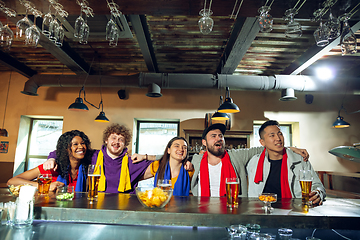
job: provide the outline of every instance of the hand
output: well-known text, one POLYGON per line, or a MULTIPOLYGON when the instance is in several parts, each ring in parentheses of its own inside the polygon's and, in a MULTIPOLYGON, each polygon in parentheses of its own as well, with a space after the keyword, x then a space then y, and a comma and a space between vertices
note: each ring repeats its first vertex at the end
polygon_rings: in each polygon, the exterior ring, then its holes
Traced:
POLYGON ((55 181, 56 182, 52 182, 50 185, 49 191, 54 192, 56 191, 58 187, 62 186, 66 185, 65 184, 61 182, 55 181))
POLYGON ((309 201, 311 201, 313 205, 322 205, 323 203, 323 201, 322 201, 318 190, 316 190, 309 193, 309 201))
POLYGON ((43 167, 45 171, 50 170, 52 170, 56 171, 58 166, 56 163, 54 158, 49 158, 48 160, 43 163, 43 167))
POLYGON ((185 165, 184 166, 185 170, 189 171, 193 171, 194 170, 194 166, 193 165, 190 161, 186 161, 185 165))
POLYGON ((132 163, 136 163, 140 162, 144 160, 146 160, 146 155, 143 155, 135 153, 131 156, 132 163))
POLYGON ((290 147, 291 150, 296 153, 302 156, 304 161, 307 162, 309 158, 309 154, 306 149, 302 149, 293 147, 290 147))

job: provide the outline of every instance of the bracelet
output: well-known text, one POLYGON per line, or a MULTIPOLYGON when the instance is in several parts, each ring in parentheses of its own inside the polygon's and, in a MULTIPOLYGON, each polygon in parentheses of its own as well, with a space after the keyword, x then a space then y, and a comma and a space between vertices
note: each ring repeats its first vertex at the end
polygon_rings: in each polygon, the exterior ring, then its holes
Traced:
POLYGON ((145 154, 145 160, 148 160, 148 156, 149 155, 145 154))

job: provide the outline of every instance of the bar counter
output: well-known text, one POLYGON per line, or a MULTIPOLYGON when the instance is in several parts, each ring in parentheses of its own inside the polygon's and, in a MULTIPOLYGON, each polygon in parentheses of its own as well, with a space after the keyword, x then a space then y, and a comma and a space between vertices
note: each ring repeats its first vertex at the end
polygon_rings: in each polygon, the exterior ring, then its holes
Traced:
MULTIPOLYGON (((173 197, 165 208, 159 209, 150 209, 142 206, 135 195, 127 194, 111 194, 99 193, 98 201, 91 204, 87 198, 87 194, 77 192, 73 201, 57 201, 54 195, 35 197, 34 218, 39 221, 51 221, 85 223, 156 226, 179 226, 223 228, 232 224, 240 224, 255 223, 260 224, 262 228, 275 228, 284 227, 302 229, 336 229, 359 230, 360 210, 360 199, 350 199, 328 198, 322 206, 311 208, 308 213, 303 213, 301 207, 301 199, 286 199, 272 204, 274 211, 267 215, 262 208, 264 204, 256 198, 241 198, 238 209, 229 210, 226 206, 226 198, 193 197, 173 197)), ((0 196, 0 202, 15 201, 12 196, 3 192, 0 196)))

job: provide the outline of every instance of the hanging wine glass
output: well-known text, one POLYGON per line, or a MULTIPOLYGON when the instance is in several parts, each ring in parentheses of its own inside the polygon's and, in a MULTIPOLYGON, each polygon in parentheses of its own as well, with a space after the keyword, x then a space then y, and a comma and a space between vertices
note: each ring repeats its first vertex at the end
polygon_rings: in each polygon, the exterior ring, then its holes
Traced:
POLYGON ((38 44, 38 42, 40 38, 40 34, 41 34, 36 25, 36 18, 39 16, 41 16, 41 13, 36 10, 33 10, 34 16, 34 22, 32 26, 31 27, 26 29, 25 34, 25 45, 36 48, 38 44))
POLYGON ((293 38, 297 38, 302 36, 302 31, 301 26, 298 22, 294 21, 294 17, 297 13, 297 9, 294 8, 286 10, 285 15, 285 20, 287 20, 288 21, 285 32, 286 37, 293 38))
POLYGON ((354 33, 351 29, 348 23, 348 19, 350 18, 345 18, 344 22, 343 23, 343 30, 341 35, 340 42, 341 47, 342 55, 351 54, 355 54, 357 51, 357 44, 356 37, 354 33))
POLYGON ((11 46, 14 36, 14 34, 12 30, 8 27, 8 24, 6 24, 6 25, 0 28, 0 46, 6 50, 9 50, 11 46))
POLYGON ((198 23, 200 30, 201 33, 207 35, 205 34, 209 34, 212 30, 214 23, 213 19, 209 17, 214 13, 209 9, 202 9, 199 13, 199 15, 203 16, 203 17, 199 19, 198 23))
POLYGON ((112 27, 112 32, 111 30, 110 36, 108 40, 109 40, 109 46, 112 47, 116 47, 118 42, 118 37, 119 39, 120 32, 117 26, 116 25, 112 27))
POLYGON ((336 18, 335 18, 331 12, 330 12, 328 21, 324 24, 328 27, 329 33, 328 35, 329 39, 329 40, 337 38, 339 35, 340 37, 340 21, 336 18))
POLYGON ((79 34, 79 43, 83 44, 87 44, 88 43, 88 39, 90 30, 88 25, 87 22, 87 16, 85 15, 84 23, 81 26, 79 34))
POLYGON ((26 29, 27 29, 31 27, 31 24, 28 18, 28 9, 26 9, 26 13, 25 17, 20 20, 16 23, 16 37, 19 39, 25 39, 25 33, 26 29))
POLYGON ((51 5, 49 3, 49 11, 46 15, 45 13, 42 24, 42 32, 45 36, 49 38, 50 36, 50 30, 51 24, 53 20, 53 18, 51 12, 51 8, 50 10, 51 5))
POLYGON ((74 33, 74 37, 79 38, 80 38, 80 34, 81 28, 84 24, 85 22, 84 18, 82 17, 83 7, 82 7, 80 12, 80 16, 76 19, 75 24, 74 33))
POLYGON ((58 31, 57 38, 55 42, 56 46, 61 47, 63 45, 63 41, 65 33, 64 28, 62 26, 62 24, 61 24, 58 29, 58 31))
POLYGON ((113 19, 114 17, 113 12, 111 16, 111 17, 107 24, 106 29, 106 40, 110 40, 111 38, 112 33, 113 29, 113 27, 116 27, 116 24, 114 20, 113 19))
POLYGON ((51 23, 50 24, 50 29, 49 27, 50 32, 49 39, 54 43, 56 43, 57 39, 58 39, 59 31, 60 26, 55 16, 54 16, 51 23))
POLYGON ((260 31, 263 32, 268 32, 272 31, 273 22, 273 18, 268 12, 271 10, 269 6, 262 6, 258 11, 260 14, 258 21, 260 27, 260 31))
POLYGON ((324 25, 321 21, 320 24, 320 25, 317 29, 313 34, 314 37, 316 42, 317 46, 322 47, 327 46, 325 45, 329 44, 329 33, 330 33, 329 29, 325 23, 324 25))

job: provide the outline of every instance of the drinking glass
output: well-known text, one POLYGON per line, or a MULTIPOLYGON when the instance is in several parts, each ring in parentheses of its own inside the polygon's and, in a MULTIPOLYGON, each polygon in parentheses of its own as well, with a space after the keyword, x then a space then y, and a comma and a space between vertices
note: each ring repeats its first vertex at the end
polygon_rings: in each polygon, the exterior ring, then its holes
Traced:
POLYGON ((250 239, 250 236, 255 233, 259 233, 261 229, 261 226, 258 224, 252 224, 250 223, 246 225, 247 231, 247 239, 250 239))
POLYGON ((199 15, 203 16, 203 17, 199 19, 198 23, 199 29, 200 27, 200 32, 205 35, 210 33, 212 30, 214 23, 213 19, 210 18, 210 17, 213 13, 210 9, 206 10, 207 9, 202 9, 199 13, 199 15))
POLYGON ((38 42, 40 38, 40 32, 37 28, 36 23, 36 19, 37 15, 34 15, 34 23, 31 27, 26 29, 25 34, 25 45, 36 48, 38 44, 38 42))
POLYGON ((89 198, 90 202, 95 201, 97 201, 98 193, 98 186, 101 174, 101 165, 89 165, 88 168, 88 200, 89 198))
POLYGON ((42 32, 45 36, 49 38, 50 34, 50 26, 53 20, 53 19, 50 8, 51 5, 49 3, 49 11, 46 15, 45 13, 42 24, 42 32))
POLYGON ((329 18, 325 24, 328 28, 329 33, 328 36, 329 40, 337 38, 339 35, 340 37, 340 22, 337 18, 336 19, 330 11, 329 18))
POLYGON ((298 22, 294 21, 294 17, 297 13, 296 9, 287 9, 285 13, 285 20, 288 20, 285 33, 286 37, 292 38, 296 38, 301 37, 302 33, 301 26, 298 22))
POLYGON ((259 23, 261 33, 262 32, 269 32, 272 30, 273 22, 273 18, 268 12, 271 10, 269 6, 262 6, 258 11, 260 14, 258 21, 259 23))
POLYGON ((76 20, 75 22, 74 35, 75 38, 79 38, 81 35, 80 36, 81 29, 85 22, 84 18, 82 16, 83 9, 81 9, 80 14, 80 15, 76 20))
POLYGON ((53 17, 52 22, 50 24, 50 29, 49 27, 50 33, 49 38, 53 43, 57 43, 56 42, 58 38, 59 32, 59 28, 60 26, 56 18, 57 17, 53 17))
POLYGON ((299 182, 301 187, 302 193, 302 202, 303 210, 304 212, 308 212, 308 210, 311 206, 311 202, 309 200, 309 195, 311 191, 313 176, 312 178, 311 170, 306 170, 302 169, 300 170, 299 171, 299 182))
POLYGON ((357 48, 357 43, 355 34, 354 33, 351 29, 348 23, 348 19, 347 17, 344 21, 343 26, 343 30, 341 36, 340 43, 341 47, 342 55, 351 54, 355 54, 357 51, 356 46, 357 48))
POLYGON ((158 179, 157 183, 157 187, 161 188, 163 190, 169 190, 172 186, 171 180, 169 179, 158 179))
POLYGON ((26 8, 26 13, 25 17, 20 20, 16 23, 16 36, 18 39, 22 39, 25 40, 25 33, 26 29, 27 29, 31 27, 31 24, 28 18, 28 11, 26 8))
POLYGON ((252 233, 248 239, 251 240, 270 240, 274 238, 270 235, 266 233, 253 233, 253 235, 252 233))
POLYGON ((112 47, 116 47, 117 45, 118 40, 120 33, 120 32, 114 20, 113 21, 114 15, 112 12, 112 16, 111 18, 108 22, 106 28, 106 40, 109 40, 109 46, 112 47))
POLYGON ((38 192, 39 194, 43 194, 45 195, 49 194, 49 191, 50 185, 52 181, 52 174, 39 174, 37 179, 38 187, 38 192))
POLYGON ((278 228, 278 233, 281 240, 290 240, 292 236, 293 232, 293 230, 292 229, 284 228, 280 228, 279 230, 278 228))
POLYGON ((313 34, 314 37, 316 42, 317 46, 322 47, 327 46, 325 45, 329 44, 329 35, 330 31, 326 24, 324 24, 321 22, 320 21, 320 25, 315 32, 313 34))
POLYGON ((259 200, 263 202, 264 202, 265 206, 261 208, 265 210, 265 213, 271 213, 273 211, 273 207, 271 207, 271 203, 275 203, 277 200, 277 194, 273 193, 263 193, 259 194, 259 200))
POLYGON ((228 227, 226 227, 226 229, 231 238, 235 238, 239 240, 246 239, 247 229, 244 225, 232 225, 228 227))
POLYGON ((239 178, 226 178, 226 189, 227 203, 227 207, 231 209, 236 208, 238 208, 239 199, 238 196, 240 193, 240 183, 239 178))
POLYGON ((13 40, 14 34, 10 28, 9 29, 8 24, 6 24, 6 25, 0 28, 0 46, 6 50, 9 50, 11 46, 13 40))
POLYGON ((79 40, 79 43, 83 44, 87 44, 88 42, 88 40, 90 29, 87 23, 87 17, 85 14, 85 19, 83 24, 81 26, 80 31, 78 36, 79 40))
POLYGON ((62 26, 62 24, 61 24, 58 29, 58 31, 57 38, 55 42, 56 46, 61 47, 63 45, 63 41, 65 33, 64 28, 62 26))

